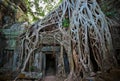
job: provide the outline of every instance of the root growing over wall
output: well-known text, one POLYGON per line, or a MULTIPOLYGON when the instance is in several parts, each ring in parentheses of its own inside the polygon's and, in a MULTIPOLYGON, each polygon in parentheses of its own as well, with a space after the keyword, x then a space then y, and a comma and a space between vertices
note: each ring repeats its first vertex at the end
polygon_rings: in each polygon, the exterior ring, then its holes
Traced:
MULTIPOLYGON (((51 36, 61 44, 65 49, 67 53, 68 58, 70 67, 70 73, 71 77, 75 76, 76 77, 82 77, 80 78, 86 77, 89 73, 94 71, 94 66, 93 59, 96 63, 97 67, 97 71, 106 71, 112 67, 115 61, 113 53, 112 43, 111 36, 109 29, 109 25, 110 27, 111 23, 107 22, 107 20, 96 1, 97 0, 63 0, 62 4, 56 9, 54 10, 44 18, 41 20, 40 20, 33 25, 28 29, 26 33, 25 33, 19 37, 20 40, 18 45, 20 49, 18 50, 22 51, 19 53, 20 59, 19 59, 21 70, 21 71, 25 71, 25 69, 30 58, 37 49, 41 49, 41 45, 44 36, 42 35, 45 34, 50 34, 51 32, 51 36), (66 28, 63 24, 65 23, 64 20, 67 19, 68 19, 67 26, 66 28), (45 31, 42 30, 44 29, 45 31)), ((64 63, 58 63, 60 64, 64 67, 64 63)), ((61 58, 63 57, 62 55, 61 58)))

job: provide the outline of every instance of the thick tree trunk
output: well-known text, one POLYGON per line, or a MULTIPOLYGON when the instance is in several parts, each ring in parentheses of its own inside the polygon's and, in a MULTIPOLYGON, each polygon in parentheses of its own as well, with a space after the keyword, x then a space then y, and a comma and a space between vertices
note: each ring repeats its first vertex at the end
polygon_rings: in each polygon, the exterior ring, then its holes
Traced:
POLYGON ((35 49, 40 49, 40 39, 42 39, 42 35, 45 34, 51 35, 52 33, 52 37, 56 40, 61 44, 61 49, 60 53, 59 62, 58 68, 59 66, 61 71, 57 73, 65 72, 64 71, 64 64, 63 53, 64 53, 63 49, 63 45, 67 53, 68 58, 70 67, 70 71, 69 78, 76 77, 76 74, 81 76, 81 78, 88 76, 86 74, 86 73, 90 74, 91 72, 95 70, 95 69, 91 68, 94 67, 96 65, 98 66, 96 71, 100 70, 101 71, 106 71, 113 66, 113 65, 114 64, 109 61, 111 58, 114 63, 114 54, 111 53, 112 48, 111 35, 109 30, 109 26, 107 20, 105 16, 102 12, 99 6, 95 0, 74 0, 76 1, 70 0, 64 0, 62 4, 57 9, 52 12, 42 20, 38 22, 28 30, 29 31, 25 33, 25 37, 20 40, 26 40, 25 49, 27 57, 26 58, 24 61, 24 64, 22 70, 23 72, 25 68, 30 56, 35 49), (67 16, 69 20, 69 22, 64 22, 64 21, 67 16), (64 27, 63 23, 68 25, 69 23, 69 27, 64 27), (47 28, 49 28, 50 31, 43 31, 47 28), (63 38, 61 39, 60 37, 62 34, 63 38), (53 29, 50 27, 54 27, 54 29, 53 29), (79 71, 77 72, 75 74, 75 71, 79 71), (60 31, 55 31, 58 30, 60 31), (107 69, 106 67, 107 64, 107 69), (43 29, 42 31, 41 30, 42 29, 43 29))

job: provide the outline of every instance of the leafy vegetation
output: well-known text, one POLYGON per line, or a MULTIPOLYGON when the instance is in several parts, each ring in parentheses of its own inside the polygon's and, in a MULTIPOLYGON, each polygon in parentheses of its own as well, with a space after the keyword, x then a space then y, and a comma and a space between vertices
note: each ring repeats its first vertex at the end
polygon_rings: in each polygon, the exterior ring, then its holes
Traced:
POLYGON ((63 27, 69 27, 69 19, 67 18, 65 18, 62 23, 63 27))
POLYGON ((28 68, 31 70, 29 71, 34 71, 36 69, 34 68, 36 67, 32 66, 28 68))
POLYGON ((48 11, 49 12, 58 6, 62 1, 63 0, 25 0, 25 4, 26 4, 28 11, 27 9, 27 14, 30 22, 33 22, 37 20, 38 19, 43 18, 46 14, 47 16, 48 11))
POLYGON ((103 2, 102 3, 101 8, 105 15, 109 17, 116 16, 117 12, 118 11, 114 8, 110 9, 111 7, 110 8, 109 3, 106 3, 105 1, 103 2))

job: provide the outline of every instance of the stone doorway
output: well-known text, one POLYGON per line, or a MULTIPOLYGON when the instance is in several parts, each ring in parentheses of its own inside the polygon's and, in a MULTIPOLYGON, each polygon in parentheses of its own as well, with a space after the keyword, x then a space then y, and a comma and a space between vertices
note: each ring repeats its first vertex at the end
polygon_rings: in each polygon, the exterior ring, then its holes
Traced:
POLYGON ((55 75, 56 73, 56 58, 55 54, 49 53, 47 54, 46 55, 46 65, 45 74, 46 76, 51 75, 55 75))

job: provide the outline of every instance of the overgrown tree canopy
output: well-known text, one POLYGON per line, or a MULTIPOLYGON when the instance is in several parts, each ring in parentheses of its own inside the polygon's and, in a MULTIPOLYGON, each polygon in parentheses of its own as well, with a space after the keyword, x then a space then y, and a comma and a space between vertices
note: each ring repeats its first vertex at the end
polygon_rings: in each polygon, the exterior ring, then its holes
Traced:
MULTIPOLYGON (((55 9, 62 1, 63 0, 1 0, 0 3, 0 20, 2 24, 2 22, 6 22, 6 20, 4 19, 7 19, 2 16, 5 15, 6 15, 7 18, 8 16, 9 15, 13 21, 11 21, 11 22, 15 21, 16 18, 16 22, 17 21, 24 21, 29 20, 27 21, 32 22, 38 19, 40 19, 44 17, 44 16, 48 14, 48 12, 49 12, 55 9), (24 17, 23 15, 24 13, 24 17)), ((120 12, 119 14, 119 7, 118 3, 120 3, 120 1, 119 0, 117 1, 113 0, 109 1, 105 0, 106 1, 101 0, 97 0, 97 1, 100 5, 103 11, 106 15, 106 16, 114 18, 117 20, 119 20, 118 15, 119 17, 120 12), (111 4, 112 3, 114 4, 111 4)))
POLYGON ((61 0, 25 0, 25 3, 27 7, 28 11, 27 15, 29 16, 27 17, 33 18, 29 20, 33 21, 36 20, 36 19, 44 17, 47 13, 48 15, 48 12, 52 11, 53 9, 57 7, 60 2, 61 4, 61 0))
MULTIPOLYGON (((101 10, 101 9, 96 1, 97 0, 64 0, 55 10, 49 13, 46 17, 41 20, 40 20, 33 25, 22 35, 21 35, 19 43, 20 53, 19 51, 20 57, 19 62, 22 62, 19 67, 23 67, 19 69, 23 72, 24 72, 26 68, 28 63, 30 63, 30 59, 31 57, 36 55, 35 51, 36 52, 41 50, 38 49, 42 49, 42 44, 45 35, 50 35, 54 40, 59 42, 61 49, 64 47, 66 51, 69 63, 70 72, 68 78, 67 76, 67 81, 71 81, 69 80, 74 78, 71 77, 76 77, 74 81, 76 81, 81 78, 83 78, 90 74, 91 72, 96 71, 100 71, 104 72, 108 70, 113 67, 116 63, 113 51, 111 36, 109 28, 113 23, 110 19, 106 18, 106 17, 101 10)), ((61 65, 57 68, 59 69, 58 74, 59 75, 61 76, 65 74, 64 71, 64 67, 63 50, 60 54, 60 59, 57 63, 61 65)), ((33 59, 35 60, 34 56, 33 59)))
MULTIPOLYGON (((56 66, 59 71, 57 71, 58 76, 63 77, 64 77, 65 73, 65 66, 63 56, 64 58, 64 54, 63 50, 65 50, 68 59, 70 72, 69 71, 69 75, 65 77, 67 79, 64 81, 68 81, 72 80, 77 81, 81 80, 86 77, 90 76, 91 72, 96 72, 98 71, 105 72, 107 71, 114 66, 117 65, 114 54, 113 49, 111 36, 110 27, 115 23, 108 18, 106 18, 107 14, 109 16, 113 14, 113 12, 104 14, 96 0, 58 0, 60 1, 54 0, 16 0, 18 1, 10 0, 1 0, 0 2, 1 10, 8 9, 10 10, 5 12, 9 12, 10 11, 10 14, 6 14, 12 18, 14 15, 15 19, 13 21, 19 20, 21 21, 25 21, 27 20, 31 22, 38 20, 38 21, 31 26, 27 28, 26 27, 26 32, 25 32, 18 37, 17 47, 15 52, 17 53, 15 58, 19 57, 16 61, 16 67, 23 73, 32 66, 35 65, 35 61, 39 59, 37 58, 36 57, 37 53, 41 53, 42 46, 44 39, 44 37, 48 35, 48 36, 52 38, 59 43, 60 49, 60 53, 57 62, 58 62, 56 66), (47 13, 50 12, 49 14, 47 13)), ((2 12, 2 20, 7 20, 10 18, 8 17, 6 18, 2 12)), ((40 66, 37 64, 36 65, 36 66, 40 67, 36 69, 40 69, 44 70, 44 67, 40 66)), ((45 61, 43 60, 39 60, 39 63, 45 61)), ((44 72, 40 70, 36 72, 44 72)))

